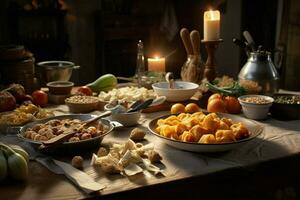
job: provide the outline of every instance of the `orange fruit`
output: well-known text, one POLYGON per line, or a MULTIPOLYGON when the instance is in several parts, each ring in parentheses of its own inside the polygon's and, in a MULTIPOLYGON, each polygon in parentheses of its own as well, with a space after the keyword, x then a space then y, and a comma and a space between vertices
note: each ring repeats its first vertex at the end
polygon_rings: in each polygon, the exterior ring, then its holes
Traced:
POLYGON ((177 104, 173 104, 170 111, 171 111, 171 115, 172 114, 184 113, 185 111, 185 106, 184 105, 180 103, 175 103, 177 104))
POLYGON ((226 106, 223 100, 221 99, 212 99, 212 100, 208 102, 207 109, 208 112, 227 112, 226 110, 226 106))
POLYGON ((233 114, 237 114, 241 112, 241 108, 242 109, 240 104, 237 98, 235 97, 227 96, 224 98, 224 102, 226 106, 226 110, 230 113, 233 114))
POLYGON ((208 99, 208 103, 209 102, 214 99, 222 99, 222 95, 218 93, 216 93, 212 94, 208 99))
POLYGON ((185 112, 190 113, 192 113, 201 111, 200 107, 195 103, 190 103, 186 105, 185 108, 185 112))

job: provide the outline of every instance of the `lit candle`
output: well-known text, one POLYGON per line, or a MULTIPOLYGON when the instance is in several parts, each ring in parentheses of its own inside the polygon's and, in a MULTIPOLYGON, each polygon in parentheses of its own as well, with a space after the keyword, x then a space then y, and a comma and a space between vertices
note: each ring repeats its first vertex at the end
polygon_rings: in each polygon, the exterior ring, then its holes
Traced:
POLYGON ((165 58, 162 58, 156 57, 154 58, 148 58, 148 71, 164 72, 165 72, 165 58))
POLYGON ((212 10, 204 12, 204 40, 208 41, 213 40, 219 40, 220 36, 220 12, 217 10, 213 11, 212 10))

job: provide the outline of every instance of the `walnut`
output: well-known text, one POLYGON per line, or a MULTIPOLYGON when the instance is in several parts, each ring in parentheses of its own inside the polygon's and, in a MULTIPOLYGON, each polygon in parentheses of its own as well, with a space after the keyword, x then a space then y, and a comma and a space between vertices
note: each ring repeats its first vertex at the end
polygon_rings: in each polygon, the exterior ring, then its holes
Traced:
POLYGON ((97 153, 97 156, 100 157, 106 156, 108 153, 108 152, 104 147, 100 147, 97 153))
POLYGON ((131 131, 130 135, 130 139, 134 141, 139 141, 143 140, 145 135, 146 135, 145 131, 139 128, 135 128, 131 131))
POLYGON ((78 169, 82 169, 83 167, 83 158, 80 156, 74 156, 72 159, 71 163, 73 167, 77 168, 78 169))
POLYGON ((148 158, 152 164, 153 163, 160 162, 161 159, 162 161, 162 158, 159 153, 153 150, 150 150, 148 153, 148 158))

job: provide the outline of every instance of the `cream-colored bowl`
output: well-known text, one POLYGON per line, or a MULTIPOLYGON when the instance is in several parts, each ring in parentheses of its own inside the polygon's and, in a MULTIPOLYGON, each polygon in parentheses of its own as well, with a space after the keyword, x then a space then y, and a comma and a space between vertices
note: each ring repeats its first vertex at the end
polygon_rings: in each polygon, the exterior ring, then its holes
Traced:
POLYGON ((245 116, 248 118, 256 120, 262 120, 267 118, 269 111, 270 108, 274 100, 273 98, 268 96, 262 95, 242 95, 244 96, 240 96, 238 99, 242 107, 242 110, 245 116), (255 99, 258 101, 251 101, 251 99, 255 99), (258 100, 260 99, 261 101, 258 100))
POLYGON ((90 96, 86 96, 76 95, 65 99, 65 103, 68 107, 70 112, 73 113, 87 113, 97 109, 98 111, 99 109, 99 105, 104 102, 102 102, 96 97, 90 96))
POLYGON ((170 89, 169 87, 169 83, 167 82, 160 82, 152 84, 152 87, 156 94, 160 96, 165 96, 167 101, 174 102, 179 102, 184 101, 189 99, 195 94, 198 89, 199 85, 191 82, 177 81, 175 81, 175 87, 174 89, 170 89))
POLYGON ((116 121, 120 123, 124 126, 133 126, 137 124, 138 124, 138 120, 140 119, 141 113, 140 111, 136 111, 138 112, 120 113, 113 113, 110 117, 110 118, 112 121, 116 121))
POLYGON ((112 113, 110 117, 109 116, 110 120, 119 122, 120 123, 124 126, 132 126, 138 124, 138 120, 140 119, 141 115, 141 111, 131 112, 126 112, 126 108, 125 108, 121 106, 113 106, 109 104, 107 104, 104 106, 104 110, 108 110, 113 112, 112 113), (124 108, 125 110, 123 110, 124 108))

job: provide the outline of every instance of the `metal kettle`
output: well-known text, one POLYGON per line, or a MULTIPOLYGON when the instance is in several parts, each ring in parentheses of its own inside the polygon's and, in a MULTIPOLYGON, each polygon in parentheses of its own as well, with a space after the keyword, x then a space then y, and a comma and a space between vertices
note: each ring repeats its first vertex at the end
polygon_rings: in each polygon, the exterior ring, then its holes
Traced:
POLYGON ((249 80, 257 82, 262 89, 261 92, 262 94, 271 95, 275 93, 279 90, 280 82, 280 78, 275 66, 272 61, 271 57, 271 53, 266 51, 253 51, 255 52, 251 52, 249 57, 247 61, 240 71, 238 76, 239 80, 249 80))

